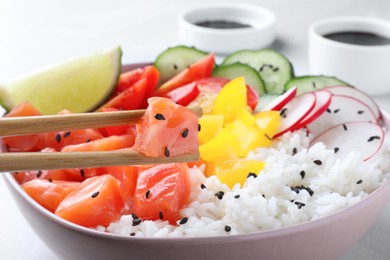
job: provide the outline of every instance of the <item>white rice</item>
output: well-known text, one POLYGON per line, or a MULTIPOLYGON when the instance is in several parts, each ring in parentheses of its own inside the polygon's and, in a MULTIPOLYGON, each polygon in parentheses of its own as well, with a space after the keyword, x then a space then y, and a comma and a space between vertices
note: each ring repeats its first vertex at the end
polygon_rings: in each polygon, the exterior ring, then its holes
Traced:
POLYGON ((214 176, 205 179, 201 168, 192 168, 190 172, 192 189, 187 206, 181 211, 181 215, 188 218, 188 223, 174 226, 165 221, 145 221, 134 227, 132 215, 121 216, 121 219, 109 225, 107 229, 99 226, 98 230, 119 234, 143 237, 191 237, 228 235, 273 229, 316 219, 330 214, 355 204, 374 190, 389 176, 390 168, 390 134, 388 133, 381 150, 367 162, 363 162, 360 154, 352 152, 344 159, 336 159, 333 150, 327 150, 322 143, 318 143, 309 148, 309 138, 303 130, 293 133, 286 133, 270 148, 259 148, 249 154, 247 158, 265 161, 265 167, 256 178, 250 176, 242 188, 237 185, 231 189, 224 185, 214 176), (218 199, 215 195, 218 191, 224 191, 223 199, 218 199), (308 189, 291 189, 302 185, 308 189), (321 161, 321 166, 313 162, 317 160, 321 161), (201 189, 201 184, 206 185, 205 189, 201 189), (232 228, 227 231, 226 226, 232 228), (312 196, 309 191, 313 192, 312 196))

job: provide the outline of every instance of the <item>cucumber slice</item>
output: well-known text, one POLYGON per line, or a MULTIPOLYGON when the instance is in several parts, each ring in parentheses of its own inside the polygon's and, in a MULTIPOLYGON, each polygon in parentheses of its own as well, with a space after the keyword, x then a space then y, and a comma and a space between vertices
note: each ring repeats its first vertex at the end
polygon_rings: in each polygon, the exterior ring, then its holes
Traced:
POLYGON ((167 49, 160 54, 159 54, 154 63, 154 65, 160 73, 159 86, 161 85, 185 69, 190 65, 201 59, 207 55, 207 53, 199 50, 193 47, 184 46, 180 45, 181 46, 171 47, 167 49))
POLYGON ((276 94, 281 94, 284 90, 284 86, 287 81, 291 79, 294 75, 293 69, 292 65, 288 59, 280 53, 270 49, 256 50, 258 51, 246 50, 238 51, 233 53, 228 56, 223 60, 222 65, 232 64, 233 63, 240 62, 248 65, 252 67, 257 71, 258 71, 265 84, 265 88, 267 93, 276 94))
POLYGON ((265 92, 265 88, 264 83, 258 72, 251 67, 245 64, 239 63, 234 63, 232 64, 227 65, 223 65, 216 67, 213 71, 213 76, 216 77, 224 78, 229 79, 233 79, 237 77, 243 76, 247 84, 252 87, 260 94, 266 93, 265 92))
POLYGON ((294 86, 298 87, 297 88, 297 95, 299 95, 308 92, 313 91, 329 86, 350 86, 349 84, 335 77, 331 76, 318 75, 320 76, 302 76, 293 78, 286 83, 285 85, 285 89, 288 89, 294 86))

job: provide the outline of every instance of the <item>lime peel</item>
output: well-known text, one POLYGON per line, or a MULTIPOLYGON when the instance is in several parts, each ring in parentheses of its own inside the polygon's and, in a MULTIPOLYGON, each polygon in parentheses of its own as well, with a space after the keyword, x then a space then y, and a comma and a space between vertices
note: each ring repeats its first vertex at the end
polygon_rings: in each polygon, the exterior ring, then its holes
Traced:
POLYGON ((91 54, 81 57, 68 60, 42 69, 27 75, 17 80, 11 82, 0 88, 0 104, 7 109, 9 109, 23 102, 27 101, 34 105, 42 114, 55 114, 64 109, 77 113, 92 111, 101 105, 108 99, 115 88, 121 71, 121 62, 122 52, 120 47, 117 46, 97 53, 91 54))

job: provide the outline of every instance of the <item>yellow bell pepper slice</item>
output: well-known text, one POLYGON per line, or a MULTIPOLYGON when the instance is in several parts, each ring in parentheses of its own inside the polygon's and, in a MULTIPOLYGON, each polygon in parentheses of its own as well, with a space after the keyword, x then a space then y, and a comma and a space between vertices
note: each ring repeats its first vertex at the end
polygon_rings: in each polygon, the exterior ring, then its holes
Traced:
POLYGON ((229 188, 233 188, 238 182, 242 188, 244 183, 249 176, 257 176, 264 167, 265 163, 261 161, 252 160, 246 159, 239 159, 237 160, 229 161, 217 164, 214 165, 214 172, 217 177, 222 183, 227 185, 229 188))
POLYGON ((239 120, 236 120, 226 125, 226 129, 230 131, 232 136, 236 139, 238 144, 239 144, 238 149, 238 157, 246 157, 250 151, 258 147, 267 147, 271 145, 271 140, 265 135, 263 131, 259 129, 256 125, 252 124, 246 124, 239 120))
POLYGON ((246 124, 247 125, 251 125, 256 123, 255 116, 254 118, 253 114, 246 109, 240 109, 236 114, 236 120, 238 120, 246 124))
POLYGON ((259 128, 262 129, 267 136, 271 138, 277 133, 279 125, 281 120, 280 113, 279 111, 265 111, 263 112, 259 112, 254 115, 255 121, 259 128))
POLYGON ((198 135, 200 144, 204 144, 212 139, 222 130, 224 119, 222 115, 203 115, 199 120, 199 124, 201 125, 201 129, 198 135))
POLYGON ((237 154, 239 145, 228 129, 224 128, 216 136, 216 137, 205 143, 199 146, 199 151, 201 159, 207 162, 219 162, 233 159, 238 158, 237 154))
POLYGON ((236 118, 236 112, 246 108, 247 98, 245 81, 243 77, 239 77, 228 82, 222 89, 219 93, 215 101, 214 106, 214 114, 224 115, 224 124, 228 123, 232 121, 236 118))

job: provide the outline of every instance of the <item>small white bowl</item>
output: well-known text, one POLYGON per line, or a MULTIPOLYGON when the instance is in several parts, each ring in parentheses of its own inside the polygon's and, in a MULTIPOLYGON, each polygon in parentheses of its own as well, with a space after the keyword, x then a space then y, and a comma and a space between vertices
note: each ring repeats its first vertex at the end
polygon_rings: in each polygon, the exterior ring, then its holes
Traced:
POLYGON ((225 3, 221 4, 216 4, 204 5, 191 8, 181 13, 178 18, 179 28, 179 35, 184 44, 193 46, 204 51, 211 51, 223 54, 229 53, 243 49, 258 49, 263 48, 271 44, 275 38, 275 29, 276 19, 274 14, 269 10, 257 5, 253 5, 237 3, 225 3), (197 23, 207 21, 218 21, 235 22, 251 26, 250 27, 229 29, 212 28, 196 25, 197 23))
POLYGON ((348 43, 337 41, 325 36, 331 34, 348 32, 369 33, 381 36, 390 39, 390 22, 382 19, 366 17, 343 16, 324 19, 316 22, 309 27, 309 61, 312 74, 322 74, 336 77, 358 88, 371 95, 378 95, 390 93, 390 75, 389 71, 390 65, 390 44, 382 45, 365 45, 354 43, 348 43))

